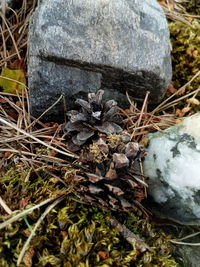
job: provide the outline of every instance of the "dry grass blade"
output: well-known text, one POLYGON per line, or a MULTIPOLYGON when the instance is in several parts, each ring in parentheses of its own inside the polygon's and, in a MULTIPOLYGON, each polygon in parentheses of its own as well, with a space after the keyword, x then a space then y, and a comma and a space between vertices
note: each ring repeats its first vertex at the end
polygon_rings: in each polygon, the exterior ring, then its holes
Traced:
POLYGON ((198 71, 185 85, 180 88, 173 94, 156 107, 153 111, 147 113, 147 94, 146 96, 140 111, 136 106, 130 99, 128 95, 127 96, 130 104, 130 108, 128 111, 128 113, 121 109, 121 115, 125 116, 124 122, 126 126, 128 131, 131 135, 134 141, 138 142, 142 140, 148 133, 155 131, 161 131, 170 127, 177 123, 176 118, 176 114, 172 113, 165 113, 164 111, 177 105, 183 100, 191 97, 195 97, 200 91, 200 86, 199 88, 180 97, 174 100, 171 100, 182 91, 182 90, 191 84, 196 78, 200 76, 200 71, 198 71))
POLYGON ((183 242, 181 241, 195 236, 196 236, 200 234, 200 232, 196 232, 196 233, 191 234, 179 239, 173 239, 169 241, 172 243, 182 245, 196 246, 200 246, 200 243, 193 243, 183 242))
POLYGON ((135 127, 131 136, 132 139, 135 134, 136 129, 138 129, 137 126, 138 128, 141 124, 141 122, 144 115, 145 117, 145 112, 143 111, 147 110, 147 105, 148 97, 150 92, 147 92, 145 97, 141 111, 138 119, 135 125, 135 127))
POLYGON ((132 139, 137 142, 141 141, 147 134, 156 130, 157 131, 161 131, 167 128, 176 124, 176 115, 174 114, 164 114, 154 115, 154 110, 153 112, 149 112, 147 111, 148 103, 148 91, 142 106, 141 110, 138 109, 135 104, 131 101, 129 97, 128 98, 130 104, 130 108, 127 112, 121 109, 121 115, 126 118, 124 119, 124 123, 126 126, 127 130, 131 135, 132 139))
POLYGON ((132 232, 124 225, 123 225, 120 223, 114 218, 107 217, 109 218, 106 218, 110 221, 111 225, 117 229, 122 235, 131 245, 135 244, 136 248, 141 252, 145 252, 147 249, 151 251, 151 247, 150 249, 149 246, 138 236, 132 232))
POLYGON ((17 261, 17 266, 19 266, 29 245, 31 240, 35 234, 36 231, 39 226, 44 219, 51 210, 62 201, 64 200, 66 196, 61 196, 61 197, 54 201, 45 211, 38 220, 33 229, 33 230, 25 243, 21 251, 17 261))
POLYGON ((12 39, 13 45, 16 51, 16 53, 18 57, 18 59, 22 60, 21 59, 21 57, 17 46, 16 43, 15 39, 12 33, 6 20, 3 14, 0 12, 0 15, 2 19, 4 22, 4 23, 6 26, 11 39, 12 39))
POLYGON ((45 205, 57 199, 59 197, 57 196, 58 197, 53 197, 46 200, 28 209, 24 210, 18 214, 16 215, 15 215, 6 221, 0 224, 0 229, 2 229, 6 227, 10 224, 16 221, 24 216, 28 214, 34 210, 40 208, 40 207, 45 205))
POLYGON ((175 244, 182 245, 195 246, 200 246, 200 243, 192 243, 184 242, 173 240, 170 241, 170 242, 175 244))
POLYGON ((28 137, 34 140, 38 143, 43 145, 48 148, 53 150, 59 153, 72 158, 78 158, 78 156, 72 153, 68 152, 68 153, 56 148, 56 147, 51 146, 30 134, 19 128, 15 125, 7 121, 2 118, 0 118, 0 122, 10 127, 12 128, 10 129, 16 129, 14 130, 18 131, 28 137))
POLYGON ((3 7, 5 4, 1 7, 2 11, 0 15, 3 22, 2 25, 1 38, 3 42, 0 46, 0 50, 2 57, 0 61, 0 66, 4 66, 9 65, 12 61, 17 59, 21 59, 22 55, 26 54, 27 36, 28 30, 28 26, 30 19, 30 17, 37 5, 37 1, 31 1, 23 0, 21 6, 18 10, 14 10, 8 7, 7 6, 3 7), (8 14, 4 11, 9 10, 8 14), (6 47, 6 52, 5 50, 6 47))
POLYGON ((0 204, 8 214, 12 214, 12 212, 10 208, 9 208, 1 197, 0 195, 0 204))
MULTIPOLYGON (((68 161, 61 159, 61 155, 75 159, 79 157, 67 149, 67 145, 63 137, 62 125, 58 125, 57 123, 50 123, 50 125, 42 123, 39 119, 36 119, 30 115, 29 106, 29 98, 26 90, 20 95, 16 95, 5 93, 0 93, 0 100, 2 104, 0 107, 0 152, 4 153, 10 153, 13 158, 12 160, 22 161, 32 167, 39 164, 40 166, 44 164, 49 165, 55 164, 57 165, 66 166, 68 161), (44 146, 44 149, 40 146, 44 146)), ((62 99, 61 95, 56 103, 62 99)), ((48 110, 56 104, 54 103, 48 110)), ((5 160, 5 164, 10 162, 5 160)))
POLYGON ((26 130, 31 127, 35 125, 44 115, 56 105, 58 104, 63 97, 63 95, 62 95, 48 108, 36 119, 26 128, 26 130))
POLYGON ((165 13, 167 17, 168 18, 175 21, 179 21, 184 23, 191 27, 193 27, 193 26, 187 19, 188 14, 182 14, 176 11, 172 10, 168 9, 170 8, 163 7, 165 13))
POLYGON ((188 94, 173 101, 169 102, 173 97, 179 94, 183 89, 184 88, 185 88, 191 84, 199 75, 200 77, 200 71, 198 71, 188 82, 176 91, 176 92, 166 99, 154 109, 152 113, 154 114, 154 113, 162 111, 167 108, 172 106, 173 104, 178 102, 183 99, 188 97, 199 92, 200 89, 199 88, 196 90, 189 93, 188 94))
POLYGON ((192 0, 180 0, 182 1, 178 0, 168 1, 169 0, 163 1, 162 0, 160 1, 158 0, 160 3, 168 19, 176 21, 179 21, 186 24, 191 27, 193 27, 193 26, 188 18, 199 18, 200 16, 198 15, 192 15, 186 12, 186 7, 185 9, 184 4, 192 0))

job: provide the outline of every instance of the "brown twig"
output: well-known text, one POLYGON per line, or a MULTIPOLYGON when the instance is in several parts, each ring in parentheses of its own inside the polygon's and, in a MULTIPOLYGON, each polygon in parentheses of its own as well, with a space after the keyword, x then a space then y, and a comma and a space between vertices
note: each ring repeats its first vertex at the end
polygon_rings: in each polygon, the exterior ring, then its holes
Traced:
POLYGON ((136 247, 136 249, 140 251, 140 252, 144 252, 148 249, 149 251, 153 251, 152 250, 139 236, 135 234, 131 231, 124 225, 123 225, 114 218, 107 217, 113 227, 119 231, 122 235, 127 241, 127 242, 136 247))

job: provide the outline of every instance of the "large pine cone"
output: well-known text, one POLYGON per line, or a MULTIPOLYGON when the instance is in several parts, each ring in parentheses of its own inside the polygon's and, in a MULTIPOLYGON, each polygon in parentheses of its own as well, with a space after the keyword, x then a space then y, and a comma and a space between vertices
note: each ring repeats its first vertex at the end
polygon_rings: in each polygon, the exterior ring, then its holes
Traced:
POLYGON ((82 153, 80 160, 84 170, 75 176, 74 181, 78 181, 78 185, 75 191, 75 194, 85 201, 93 205, 96 205, 102 208, 110 208, 114 210, 119 210, 126 211, 145 198, 145 189, 146 185, 143 179, 140 168, 141 163, 140 159, 145 156, 146 152, 138 143, 130 142, 130 140, 126 143, 128 135, 119 134, 121 135, 111 135, 107 137, 103 136, 96 142, 91 145, 89 149, 85 148, 87 150, 82 153))
POLYGON ((76 150, 80 146, 81 146, 88 140, 95 136, 96 133, 101 132, 99 133, 112 134, 122 132, 122 128, 118 124, 122 121, 118 114, 118 109, 116 101, 112 100, 107 101, 104 105, 102 102, 102 97, 104 93, 104 90, 99 90, 96 94, 92 93, 88 93, 88 101, 81 99, 77 99, 75 103, 79 106, 78 110, 72 110, 68 112, 68 114, 70 121, 66 124, 64 129, 68 143, 72 142, 74 146, 69 146, 72 150, 76 150))

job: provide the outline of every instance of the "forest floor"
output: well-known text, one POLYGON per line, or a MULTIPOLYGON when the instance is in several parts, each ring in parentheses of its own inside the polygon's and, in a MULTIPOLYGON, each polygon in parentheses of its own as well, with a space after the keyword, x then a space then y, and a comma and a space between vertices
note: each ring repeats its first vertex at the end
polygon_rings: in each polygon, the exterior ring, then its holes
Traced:
MULTIPOLYGON (((76 189, 83 185, 73 178, 89 171, 80 160, 83 150, 76 152, 69 151, 63 132, 64 124, 59 124, 55 121, 46 123, 42 122, 42 116, 38 118, 31 117, 27 84, 27 37, 29 20, 37 4, 36 1, 24 0, 22 6, 15 10, 10 9, 8 13, 2 9, 1 17, 2 23, 1 30, 0 61, 0 169, 0 230, 0 267, 21 266, 57 266, 76 267, 97 266, 101 267, 114 266, 167 266, 171 267, 179 265, 173 254, 174 249, 172 241, 175 237, 166 233, 165 226, 180 227, 175 223, 155 218, 146 208, 142 201, 147 195, 145 181, 136 205, 128 212, 105 209, 89 204, 87 199, 79 199, 76 189)), ((131 101, 128 96, 130 108, 125 110, 120 107, 120 114, 123 119, 123 129, 131 135, 131 140, 145 147, 148 142, 147 134, 151 132, 161 131, 182 121, 185 116, 189 116, 200 111, 200 45, 200 8, 195 1, 189 1, 184 4, 179 1, 167 1, 160 1, 168 18, 172 44, 173 82, 169 85, 164 101, 151 111, 148 106, 148 93, 141 106, 131 101)), ((118 140, 118 135, 110 135, 109 140, 112 144, 118 140)), ((197 229, 187 227, 192 233, 197 229)), ((85 145, 84 150, 91 149, 85 145)))

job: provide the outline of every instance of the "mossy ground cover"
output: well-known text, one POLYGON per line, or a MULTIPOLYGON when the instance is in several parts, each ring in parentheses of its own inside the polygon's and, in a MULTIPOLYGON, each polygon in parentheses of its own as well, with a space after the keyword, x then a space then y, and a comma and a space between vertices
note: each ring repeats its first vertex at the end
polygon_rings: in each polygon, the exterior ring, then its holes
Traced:
MULTIPOLYGON (((33 131, 26 131, 43 141, 48 141, 48 147, 30 138, 30 136, 23 137, 23 132, 20 133, 8 126, 1 126, 0 133, 2 140, 9 137, 9 143, 5 144, 1 140, 0 155, 0 171, 1 183, 0 187, 1 203, 0 211, 2 223, 23 211, 30 209, 48 199, 49 202, 27 213, 0 230, 0 266, 27 266, 51 266, 84 267, 97 266, 101 267, 114 266, 148 266, 164 266, 168 267, 178 266, 173 256, 173 248, 170 241, 171 237, 164 232, 165 227, 159 227, 155 219, 142 208, 135 207, 132 211, 127 213, 104 210, 82 202, 75 196, 74 191, 77 185, 73 183, 73 177, 77 170, 74 166, 75 161, 65 155, 53 150, 52 145, 65 152, 63 142, 59 134, 62 130, 62 127, 54 123, 46 125, 36 122, 29 128, 33 120, 29 122, 30 116, 28 112, 27 98, 17 98, 21 101, 16 101, 16 96, 9 95, 7 91, 1 94, 1 117, 10 119, 10 123, 33 131), (148 247, 144 252, 138 249, 136 242, 130 242, 122 231, 110 222, 114 218, 142 240, 148 247), (32 232, 33 235, 19 263, 19 256, 32 232), (61 201, 47 212, 48 207, 62 196, 61 201), (38 228, 34 228, 39 220, 38 228)), ((197 74, 200 63, 199 36, 200 24, 197 18, 190 21, 192 27, 180 21, 169 21, 173 48, 172 57, 174 73, 173 78, 173 92, 169 90, 166 97, 170 96, 187 83, 197 74)), ((199 111, 199 103, 188 103, 187 98, 169 106, 169 112, 173 113, 173 119, 178 108, 181 112, 185 107, 191 107, 186 114, 178 112, 180 116, 187 115, 199 111)), ((178 95, 173 95, 176 99, 197 89, 199 85, 199 76, 178 95)), ((17 54, 17 50, 11 57, 15 61, 17 54)), ((134 140, 139 141, 144 140, 138 135, 134 140)), ((139 121, 143 121, 140 112, 137 116, 139 121)), ((25 50, 22 41, 18 46, 22 46, 24 56, 25 50)), ((192 97, 199 100, 199 92, 192 97)), ((6 55, 1 66, 8 60, 6 55)), ((7 49, 13 48, 10 42, 7 49)), ((29 5, 29 14, 33 11, 29 5)), ((131 114, 130 110, 123 113, 131 114)), ((195 14, 200 14, 195 8, 195 14)), ((26 39, 26 34, 20 40, 26 39)), ((140 136, 145 137, 146 132, 140 136)), ((159 121, 157 116, 154 121, 159 121)), ((161 113, 157 115, 161 117, 161 113)))
MULTIPOLYGON (((83 204, 71 194, 66 197, 61 204, 53 209, 42 222, 34 236, 20 266, 105 266, 177 266, 171 255, 170 237, 165 235, 162 230, 154 227, 143 215, 141 211, 136 210, 127 214, 115 214, 121 223, 125 224, 131 230, 145 240, 152 249, 144 253, 140 253, 133 244, 129 244, 124 238, 109 222, 109 217, 114 215, 109 211, 103 211, 95 207, 89 205, 83 204)), ((8 166, 1 174, 1 197, 6 200, 7 205, 16 213, 24 207, 28 208, 48 198, 62 193, 62 189, 51 180, 51 177, 41 170, 34 170, 30 173, 29 168, 25 169, 23 164, 18 164, 14 166, 8 166)), ((17 259, 25 241, 30 234, 31 229, 44 211, 44 207, 41 207, 6 227, 0 234, 0 245, 1 249, 0 266, 16 266, 17 259)), ((6 219, 8 216, 2 208, 1 210, 2 218, 6 219)))

